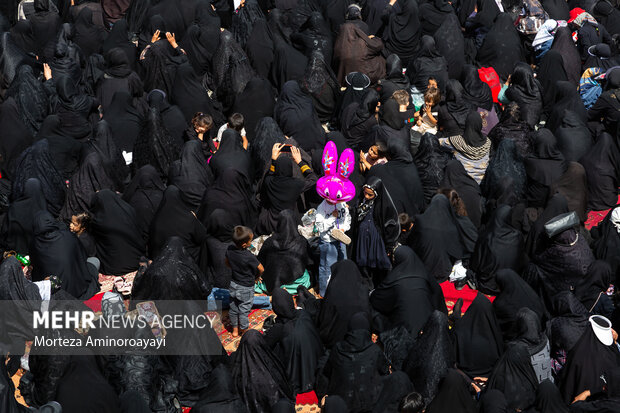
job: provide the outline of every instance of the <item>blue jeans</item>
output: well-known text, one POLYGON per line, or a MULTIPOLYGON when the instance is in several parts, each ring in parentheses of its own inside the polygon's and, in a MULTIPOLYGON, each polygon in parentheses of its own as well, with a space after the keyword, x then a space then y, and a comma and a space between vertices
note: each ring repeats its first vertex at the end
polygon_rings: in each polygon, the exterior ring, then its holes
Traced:
POLYGON ((331 266, 336 262, 347 258, 345 245, 339 241, 329 242, 325 242, 321 240, 319 243, 320 258, 319 265, 319 294, 324 297, 331 274, 331 266))
POLYGON ((254 286, 248 287, 239 285, 231 281, 229 290, 231 299, 229 313, 230 322, 233 327, 238 327, 243 330, 249 329, 249 315, 252 307, 254 296, 254 286))

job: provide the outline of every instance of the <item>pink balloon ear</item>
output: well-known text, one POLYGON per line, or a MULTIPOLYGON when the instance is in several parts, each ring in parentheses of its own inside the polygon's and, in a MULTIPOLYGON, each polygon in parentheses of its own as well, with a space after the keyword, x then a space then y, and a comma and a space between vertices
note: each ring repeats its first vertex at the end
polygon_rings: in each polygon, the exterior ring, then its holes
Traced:
POLYGON ((342 178, 347 179, 351 174, 353 172, 355 159, 354 157, 354 153, 351 148, 346 148, 343 152, 340 157, 339 164, 339 173, 342 178))
POLYGON ((326 176, 332 175, 336 174, 337 163, 338 157, 337 149, 335 144, 333 141, 329 141, 325 146, 323 155, 322 159, 323 169, 326 176))

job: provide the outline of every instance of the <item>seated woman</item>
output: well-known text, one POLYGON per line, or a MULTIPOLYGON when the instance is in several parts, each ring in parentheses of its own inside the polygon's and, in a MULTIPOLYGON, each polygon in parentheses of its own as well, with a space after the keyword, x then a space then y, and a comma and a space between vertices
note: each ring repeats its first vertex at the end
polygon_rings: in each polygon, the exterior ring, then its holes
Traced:
POLYGON ((319 334, 308 313, 304 310, 296 310, 292 295, 281 288, 276 288, 273 293, 273 309, 277 316, 275 323, 265 334, 265 342, 271 347, 282 363, 295 393, 304 393, 314 389, 315 381, 315 373, 324 350, 319 334))
POLYGON ((315 185, 318 178, 310 166, 302 158, 299 148, 279 143, 275 143, 272 150, 272 164, 268 173, 263 182, 261 190, 262 195, 261 200, 262 205, 256 228, 256 235, 270 234, 275 231, 279 212, 287 210, 292 212, 296 222, 299 222, 299 212, 297 206, 297 202, 300 196, 315 185), (305 179, 296 178, 293 172, 293 164, 288 156, 283 156, 282 151, 289 148, 293 161, 299 168, 305 179))
POLYGON ((298 233, 296 218, 291 210, 283 210, 278 214, 276 230, 264 243, 259 253, 258 258, 266 270, 262 275, 263 283, 257 284, 256 289, 260 292, 271 292, 281 287, 295 294, 298 284, 310 288, 310 276, 306 268, 310 261, 307 240, 298 233))
POLYGON ((333 58, 337 69, 337 74, 341 85, 345 85, 345 77, 348 73, 355 72, 360 72, 365 74, 370 78, 371 83, 375 83, 379 80, 385 77, 386 70, 385 59, 381 54, 383 47, 383 41, 379 38, 373 36, 369 36, 353 23, 345 23, 340 28, 340 32, 334 43, 334 54, 333 58))
POLYGON ((388 361, 379 346, 374 343, 371 338, 369 321, 367 313, 355 313, 348 324, 348 331, 343 340, 336 343, 318 379, 317 393, 320 398, 325 394, 330 395, 338 395, 344 399, 351 411, 365 411, 375 405, 383 387, 383 377, 388 375, 389 371, 388 361))
POLYGON ((466 118, 465 127, 463 134, 440 139, 440 144, 453 150, 455 156, 463 165, 468 174, 480 184, 488 166, 491 143, 489 139, 482 134, 482 117, 475 111, 470 111, 466 118))

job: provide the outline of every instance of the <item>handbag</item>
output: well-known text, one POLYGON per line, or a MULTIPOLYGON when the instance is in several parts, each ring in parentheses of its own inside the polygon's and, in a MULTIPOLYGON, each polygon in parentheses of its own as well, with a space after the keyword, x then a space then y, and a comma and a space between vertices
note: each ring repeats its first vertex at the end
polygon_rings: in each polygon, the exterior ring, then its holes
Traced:
POLYGON ((546 222, 544 226, 545 231, 549 238, 551 238, 567 230, 579 225, 580 221, 576 211, 571 212, 565 213, 557 216, 546 222))

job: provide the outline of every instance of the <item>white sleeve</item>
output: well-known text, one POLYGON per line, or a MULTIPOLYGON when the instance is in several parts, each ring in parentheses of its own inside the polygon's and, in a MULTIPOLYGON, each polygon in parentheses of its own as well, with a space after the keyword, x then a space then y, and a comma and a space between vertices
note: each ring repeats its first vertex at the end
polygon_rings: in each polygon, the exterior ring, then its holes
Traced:
POLYGON ((350 209, 348 209, 345 203, 341 204, 344 211, 342 214, 343 216, 340 220, 340 228, 343 232, 347 232, 351 227, 352 217, 351 219, 350 209))
POLYGON ((326 213, 325 208, 323 203, 317 209, 315 224, 318 232, 321 234, 329 230, 334 226, 336 222, 336 218, 331 215, 326 213))

